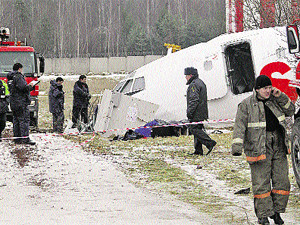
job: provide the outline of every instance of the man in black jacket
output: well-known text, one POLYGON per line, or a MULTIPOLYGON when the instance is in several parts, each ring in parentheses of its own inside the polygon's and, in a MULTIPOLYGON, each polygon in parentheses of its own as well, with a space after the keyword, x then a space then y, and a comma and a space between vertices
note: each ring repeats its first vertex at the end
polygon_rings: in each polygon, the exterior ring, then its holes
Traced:
MULTIPOLYGON (((196 68, 192 67, 187 67, 189 68, 185 68, 184 73, 186 77, 188 87, 187 92, 187 116, 190 122, 200 122, 208 119, 207 95, 207 91, 205 83, 200 79, 198 77, 198 72, 196 68)), ((203 129, 203 124, 197 124, 195 125, 191 125, 190 128, 191 132, 194 136, 194 142, 195 152, 192 154, 199 155, 203 155, 203 151, 202 144, 206 146, 208 150, 207 155, 211 152, 213 148, 216 144, 216 141, 212 140, 205 132, 203 129)))
POLYGON ((52 80, 50 81, 49 100, 49 110, 51 114, 52 112, 53 118, 53 132, 63 133, 64 115, 64 99, 63 82, 64 82, 63 78, 59 77, 55 79, 57 80, 52 80))
POLYGON ((89 89, 87 84, 86 83, 86 76, 82 74, 79 78, 79 80, 75 83, 73 93, 73 101, 72 120, 73 124, 72 128, 73 128, 77 127, 79 116, 81 117, 81 121, 86 124, 88 123, 88 107, 91 96, 89 93, 89 89))
POLYGON ((29 110, 30 98, 30 91, 34 90, 34 86, 31 82, 28 85, 22 73, 23 66, 19 63, 15 63, 13 67, 13 71, 12 71, 7 75, 10 94, 10 104, 13 115, 13 133, 15 138, 14 140, 16 144, 26 144, 35 145, 35 143, 29 139, 29 134, 30 114, 29 110))

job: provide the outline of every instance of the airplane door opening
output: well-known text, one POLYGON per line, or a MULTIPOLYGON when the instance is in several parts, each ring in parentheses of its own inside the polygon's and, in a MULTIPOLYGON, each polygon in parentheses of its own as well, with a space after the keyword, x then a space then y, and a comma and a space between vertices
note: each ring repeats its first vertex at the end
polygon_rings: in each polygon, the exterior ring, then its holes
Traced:
POLYGON ((231 89, 234 94, 240 94, 252 91, 254 87, 255 77, 250 46, 250 44, 246 42, 235 45, 228 46, 225 50, 225 54, 228 76, 231 89))

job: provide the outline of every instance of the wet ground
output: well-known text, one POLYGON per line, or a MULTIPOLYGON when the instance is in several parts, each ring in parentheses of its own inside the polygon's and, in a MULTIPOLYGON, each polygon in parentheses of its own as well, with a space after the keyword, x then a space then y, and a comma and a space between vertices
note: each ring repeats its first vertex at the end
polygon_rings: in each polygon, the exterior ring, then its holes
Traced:
POLYGON ((33 134, 31 138, 37 142, 37 146, 17 145, 7 140, 0 143, 0 224, 110 224, 225 224, 220 219, 216 220, 205 214, 201 213, 192 206, 174 199, 172 196, 152 193, 147 190, 139 188, 128 182, 124 174, 117 169, 117 163, 112 159, 87 153, 73 143, 61 137, 47 136, 43 134, 33 134))

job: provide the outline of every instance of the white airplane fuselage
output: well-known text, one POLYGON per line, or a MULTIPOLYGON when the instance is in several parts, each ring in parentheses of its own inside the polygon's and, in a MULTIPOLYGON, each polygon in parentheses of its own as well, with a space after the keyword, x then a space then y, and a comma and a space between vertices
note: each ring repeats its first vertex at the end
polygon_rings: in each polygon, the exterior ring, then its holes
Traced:
POLYGON ((187 87, 183 69, 191 66, 197 68, 199 74, 199 78, 203 80, 207 87, 209 115, 209 119, 234 119, 236 114, 238 103, 253 93, 254 81, 257 76, 261 74, 269 76, 272 80, 274 86, 278 87, 283 91, 290 96, 292 100, 296 100, 296 94, 294 88, 288 87, 288 81, 297 78, 296 69, 298 66, 298 60, 292 55, 288 53, 288 48, 286 38, 286 27, 276 27, 249 31, 231 34, 225 34, 215 38, 205 43, 201 43, 168 55, 150 63, 132 72, 123 80, 119 84, 114 91, 123 93, 142 100, 156 104, 159 106, 154 118, 169 121, 177 121, 186 119, 186 91, 187 87))

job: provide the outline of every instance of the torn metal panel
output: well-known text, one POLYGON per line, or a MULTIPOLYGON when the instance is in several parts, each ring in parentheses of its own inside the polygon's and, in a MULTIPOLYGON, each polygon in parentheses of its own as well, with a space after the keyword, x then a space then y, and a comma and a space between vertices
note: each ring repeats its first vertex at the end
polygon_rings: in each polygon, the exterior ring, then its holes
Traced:
POLYGON ((129 96, 119 93, 113 93, 109 90, 105 90, 101 103, 98 106, 98 110, 97 119, 94 127, 95 131, 106 131, 110 132, 105 132, 105 136, 108 136, 112 134, 122 134, 126 132, 125 128, 133 128, 137 127, 142 126, 148 122, 155 119, 155 114, 159 106, 155 104, 142 100, 129 96), (108 131, 112 129, 115 129, 115 131, 108 131))

